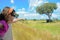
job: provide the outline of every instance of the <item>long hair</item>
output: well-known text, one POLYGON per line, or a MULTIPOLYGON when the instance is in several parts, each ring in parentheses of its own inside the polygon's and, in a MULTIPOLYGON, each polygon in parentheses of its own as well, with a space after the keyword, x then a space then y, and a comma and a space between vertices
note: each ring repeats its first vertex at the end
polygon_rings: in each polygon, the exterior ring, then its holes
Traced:
POLYGON ((10 8, 11 7, 5 7, 0 14, 0 20, 5 20, 7 23, 8 19, 8 15, 7 15, 10 8))

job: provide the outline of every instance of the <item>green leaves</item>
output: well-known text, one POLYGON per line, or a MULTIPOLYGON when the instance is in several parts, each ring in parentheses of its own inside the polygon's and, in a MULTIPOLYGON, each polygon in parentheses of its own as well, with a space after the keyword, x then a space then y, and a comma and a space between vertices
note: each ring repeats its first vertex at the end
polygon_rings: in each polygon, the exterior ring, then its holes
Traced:
POLYGON ((57 5, 54 3, 46 3, 42 5, 37 7, 36 10, 38 13, 43 14, 49 13, 53 13, 54 10, 57 9, 57 5))

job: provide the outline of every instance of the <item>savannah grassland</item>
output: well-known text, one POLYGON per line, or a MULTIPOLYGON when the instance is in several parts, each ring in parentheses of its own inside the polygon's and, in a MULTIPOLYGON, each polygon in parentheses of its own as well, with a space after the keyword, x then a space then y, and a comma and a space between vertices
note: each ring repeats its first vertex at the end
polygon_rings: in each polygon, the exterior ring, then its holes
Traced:
POLYGON ((60 21, 56 21, 51 23, 47 23, 44 21, 39 20, 39 21, 28 20, 26 21, 17 21, 17 22, 12 24, 12 28, 13 36, 13 40, 60 40, 60 21))

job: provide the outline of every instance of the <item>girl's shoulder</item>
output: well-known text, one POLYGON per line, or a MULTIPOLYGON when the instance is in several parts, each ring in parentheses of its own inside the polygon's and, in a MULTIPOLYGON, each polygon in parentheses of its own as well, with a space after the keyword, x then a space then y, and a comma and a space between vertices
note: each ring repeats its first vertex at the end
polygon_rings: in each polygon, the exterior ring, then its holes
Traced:
POLYGON ((6 21, 4 20, 0 20, 0 23, 6 23, 6 21))
POLYGON ((5 32, 7 31, 9 27, 6 21, 5 20, 1 20, 0 23, 3 25, 5 32))

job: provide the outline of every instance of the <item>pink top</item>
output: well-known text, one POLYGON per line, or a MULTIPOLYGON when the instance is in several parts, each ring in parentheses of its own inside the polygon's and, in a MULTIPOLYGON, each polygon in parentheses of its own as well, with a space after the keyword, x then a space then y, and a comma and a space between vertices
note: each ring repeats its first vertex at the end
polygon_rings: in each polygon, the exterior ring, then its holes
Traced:
POLYGON ((7 31, 9 27, 5 20, 1 20, 0 23, 3 24, 3 28, 4 29, 0 28, 0 36, 4 37, 4 36, 7 31))

